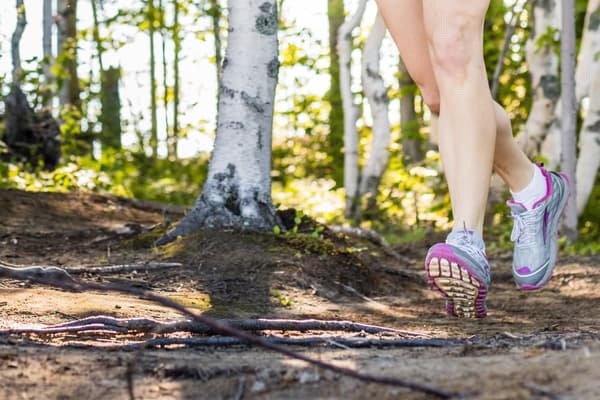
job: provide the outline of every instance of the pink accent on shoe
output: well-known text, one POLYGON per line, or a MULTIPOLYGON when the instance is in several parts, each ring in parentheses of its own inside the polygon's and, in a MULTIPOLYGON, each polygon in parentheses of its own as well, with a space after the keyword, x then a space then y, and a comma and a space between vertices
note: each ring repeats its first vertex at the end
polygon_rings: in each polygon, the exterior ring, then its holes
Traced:
MULTIPOLYGON (((438 276, 432 277, 429 268, 431 259, 435 257, 439 259, 445 259, 450 263, 454 262, 467 271, 471 279, 476 279, 479 283, 478 291, 474 303, 474 309, 478 318, 484 318, 487 314, 485 303, 485 299, 487 295, 487 289, 485 288, 485 284, 472 270, 462 259, 455 255, 451 247, 444 243, 439 243, 433 247, 428 256, 425 263, 425 267, 429 285, 435 290, 441 293, 443 297, 449 298, 448 294, 434 282, 438 276)), ((454 312, 454 306, 451 300, 448 300, 446 307, 447 313, 451 315, 456 315, 454 312)), ((454 279, 460 279, 458 277, 454 279)))
POLYGON ((530 267, 525 266, 516 270, 516 272, 522 275, 526 274, 530 274, 532 271, 528 268, 530 267))
POLYGON ((545 178, 547 186, 547 191, 545 196, 544 196, 533 204, 532 209, 534 209, 541 203, 549 198, 551 194, 552 190, 551 180, 550 175, 547 170, 540 165, 538 163, 537 167, 541 169, 540 170, 542 174, 545 178))
POLYGON ((512 205, 517 205, 521 207, 526 210, 527 210, 527 208, 523 203, 515 201, 516 200, 510 199, 507 202, 507 204, 512 205))
POLYGON ((543 238, 545 244, 547 241, 547 233, 549 214, 547 206, 545 210, 544 209, 543 222, 543 228, 542 226, 543 234, 543 238))
POLYGON ((540 289, 545 286, 547 282, 542 285, 534 285, 524 284, 520 286, 520 290, 521 289, 525 291, 532 291, 540 289))

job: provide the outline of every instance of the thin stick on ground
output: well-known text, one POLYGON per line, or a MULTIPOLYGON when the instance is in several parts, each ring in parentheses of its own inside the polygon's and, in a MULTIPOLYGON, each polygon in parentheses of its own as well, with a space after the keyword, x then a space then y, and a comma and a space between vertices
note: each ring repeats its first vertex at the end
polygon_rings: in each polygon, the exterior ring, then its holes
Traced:
POLYGON ((100 284, 76 280, 64 270, 56 267, 44 268, 35 267, 22 269, 0 266, 0 277, 28 281, 39 284, 47 285, 75 292, 90 291, 115 292, 135 295, 163 306, 178 311, 192 320, 209 326, 216 331, 224 335, 235 337, 245 343, 260 346, 298 360, 304 361, 325 370, 329 370, 333 372, 365 382, 382 384, 407 388, 436 396, 440 398, 460 397, 465 394, 446 391, 429 385, 391 377, 384 377, 363 373, 344 367, 321 361, 306 355, 295 352, 281 345, 271 343, 263 338, 232 327, 225 323, 194 312, 170 299, 141 289, 114 284, 100 284))
MULTIPOLYGON (((440 348, 458 347, 464 345, 465 341, 446 339, 374 339, 330 337, 332 336, 294 338, 271 335, 260 337, 261 341, 273 345, 302 346, 302 347, 321 346, 351 349, 372 348, 412 348, 417 347, 440 348)), ((226 336, 214 336, 205 338, 196 338, 192 337, 184 338, 155 338, 140 342, 109 346, 102 346, 104 350, 119 351, 136 351, 143 349, 163 348, 171 346, 200 347, 214 346, 221 347, 248 345, 247 340, 226 336)), ((77 344, 63 345, 63 347, 80 348, 97 348, 97 345, 77 344)))
MULTIPOLYGON (((104 330, 122 333, 146 333, 159 331, 163 333, 186 332, 200 334, 212 334, 217 333, 209 326, 189 320, 169 322, 162 322, 149 318, 116 318, 108 316, 92 316, 60 324, 45 327, 10 329, 0 330, 0 335, 19 334, 46 334, 71 333, 80 330, 104 330)), ((240 330, 256 332, 263 331, 295 331, 299 332, 318 331, 363 332, 369 334, 390 334, 408 337, 430 337, 423 333, 414 332, 373 325, 357 323, 350 321, 339 321, 310 319, 304 320, 282 319, 251 319, 247 320, 235 319, 225 319, 220 321, 240 330)))
MULTIPOLYGON (((91 265, 79 267, 72 267, 60 268, 63 270, 72 275, 92 274, 96 275, 124 273, 127 272, 156 270, 181 268, 184 264, 169 262, 171 263, 149 262, 148 263, 132 264, 104 265, 91 265)), ((29 268, 52 268, 54 267, 34 266, 35 267, 16 265, 0 261, 0 266, 4 266, 10 268, 17 268, 21 270, 29 268)))

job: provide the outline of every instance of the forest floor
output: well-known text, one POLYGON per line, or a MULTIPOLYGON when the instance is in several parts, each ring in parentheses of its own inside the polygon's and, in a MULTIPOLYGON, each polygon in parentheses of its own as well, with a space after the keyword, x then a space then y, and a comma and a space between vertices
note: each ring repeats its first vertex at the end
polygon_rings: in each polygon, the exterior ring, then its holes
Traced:
MULTIPOLYGON (((85 267, 89 271, 77 277, 89 282, 124 283, 160 294, 207 316, 244 319, 267 318, 346 320, 389 327, 400 331, 386 336, 352 332, 319 332, 271 331, 262 333, 292 338, 336 336, 322 345, 287 347, 302 354, 373 375, 395 377, 467 394, 475 399, 600 399, 600 257, 562 256, 551 283, 542 291, 518 292, 510 276, 510 253, 491 254, 493 281, 488 300, 489 316, 482 320, 462 320, 444 315, 444 300, 426 287, 422 272, 423 257, 428 247, 444 235, 432 233, 425 240, 393 248, 400 257, 374 244, 325 231, 322 238, 301 234, 260 235, 229 232, 207 232, 186 237, 159 249, 151 247, 161 229, 145 230, 163 222, 164 215, 155 207, 114 197, 80 193, 58 194, 0 191, 0 261, 21 266, 85 267), (348 348, 335 340, 362 338, 375 340, 405 338, 442 339, 442 346, 348 348), (182 266, 176 268, 94 273, 100 266, 178 261, 182 266)), ((176 338, 198 336, 187 333, 119 333, 96 330, 86 332, 53 334, 0 334, 0 399, 129 399, 127 376, 132 376, 136 399, 399 399, 427 399, 433 396, 407 389, 362 382, 326 371, 263 348, 245 345, 166 346, 137 352, 115 347, 161 336, 176 338), (135 359, 135 374, 127 375, 129 361, 135 359)), ((148 317, 163 321, 183 320, 179 313, 136 296, 95 291, 76 293, 18 281, 0 280, 0 329, 37 328, 101 314, 121 318, 148 317)))

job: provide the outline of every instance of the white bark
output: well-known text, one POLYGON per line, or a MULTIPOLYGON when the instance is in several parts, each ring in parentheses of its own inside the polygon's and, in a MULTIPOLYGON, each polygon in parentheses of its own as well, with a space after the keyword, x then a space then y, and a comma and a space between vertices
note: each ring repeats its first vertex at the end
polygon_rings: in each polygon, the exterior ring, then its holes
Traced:
POLYGON ((558 73, 559 59, 550 45, 544 45, 540 47, 539 39, 551 29, 560 30, 560 6, 557 0, 533 1, 533 23, 531 36, 526 45, 526 56, 534 94, 533 102, 530 113, 523 132, 518 139, 521 148, 530 156, 536 155, 554 119, 555 108, 560 92, 558 73))
MULTIPOLYGON (((52 0, 43 0, 43 54, 44 58, 43 71, 46 87, 50 86, 53 81, 53 77, 51 71, 51 66, 53 62, 52 45, 52 33, 53 19, 52 0)), ((47 96, 45 107, 51 107, 51 96, 47 96)), ((50 92, 49 87, 46 91, 50 92)))
POLYGON ((589 0, 587 8, 585 22, 575 76, 576 84, 576 96, 578 105, 584 97, 588 96, 597 69, 600 63, 600 57, 597 56, 600 52, 600 14, 600 0, 589 0))
POLYGON ((379 71, 380 51, 381 45, 386 33, 386 28, 382 15, 378 12, 374 23, 365 44, 362 55, 362 83, 365 94, 368 99, 373 119, 371 149, 367 162, 363 169, 360 184, 360 197, 368 193, 374 201, 377 194, 380 180, 387 166, 389 157, 390 127, 388 112, 389 99, 385 85, 379 71))
POLYGON ((579 144, 579 158, 577 162, 577 171, 576 175, 577 191, 577 209, 578 215, 581 215, 588 201, 594 185, 598 169, 600 165, 600 68, 596 68, 591 86, 589 107, 580 133, 579 144))
POLYGON ((20 44, 27 22, 26 15, 26 11, 23 0, 16 0, 17 18, 17 22, 15 30, 11 38, 12 74, 12 84, 15 88, 20 86, 21 70, 21 63, 20 44))
POLYGON ((359 167, 358 142, 358 134, 356 124, 360 112, 358 107, 354 104, 351 86, 352 82, 350 69, 351 65, 352 35, 352 31, 360 24, 366 7, 366 0, 360 0, 357 8, 353 15, 346 19, 338 31, 338 49, 340 61, 340 86, 344 111, 344 180, 346 208, 345 213, 348 218, 352 216, 358 192, 359 167))
POLYGON ((158 242, 163 244, 181 235, 205 228, 218 228, 229 227, 252 230, 272 230, 276 220, 271 194, 271 141, 274 97, 279 63, 277 56, 277 0, 229 0, 229 31, 226 57, 223 62, 223 70, 217 126, 217 135, 209 166, 208 175, 201 195, 193 208, 175 230, 158 242))
POLYGON ((573 242, 577 240, 578 233, 577 226, 577 214, 576 201, 577 197, 576 186, 576 141, 577 109, 575 91, 576 37, 575 28, 575 0, 562 0, 563 13, 562 18, 561 59, 561 90, 562 96, 561 149, 561 170, 571 176, 572 184, 570 198, 567 204, 563 226, 568 239, 573 242))
MULTIPOLYGON (((585 22, 581 45, 575 74, 576 88, 576 103, 579 107, 583 98, 589 95, 594 73, 600 65, 600 57, 597 56, 600 52, 600 38, 599 34, 600 20, 600 16, 598 13, 600 5, 600 0, 589 0, 587 8, 585 22)), ((548 167, 552 168, 556 168, 560 165, 561 149, 561 128, 560 123, 562 115, 561 101, 558 101, 554 115, 554 120, 541 147, 541 153, 546 157, 548 167)))
MULTIPOLYGON (((57 17, 56 21, 57 31, 57 51, 59 55, 63 52, 67 39, 67 24, 68 4, 68 0, 56 0, 56 7, 57 17)), ((63 82, 59 90, 59 101, 62 106, 70 103, 69 85, 63 82)))

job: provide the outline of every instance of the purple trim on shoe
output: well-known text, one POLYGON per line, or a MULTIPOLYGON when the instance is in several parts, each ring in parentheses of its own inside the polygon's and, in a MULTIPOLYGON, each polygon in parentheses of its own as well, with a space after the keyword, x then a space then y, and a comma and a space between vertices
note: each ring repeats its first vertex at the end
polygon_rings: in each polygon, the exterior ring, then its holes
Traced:
POLYGON ((520 286, 520 289, 526 291, 531 291, 538 290, 544 287, 549 281, 549 280, 544 283, 540 285, 536 285, 524 284, 520 286))
MULTIPOLYGON (((438 243, 430 251, 426 259, 425 267, 430 287, 440 292, 442 296, 451 299, 435 282, 435 278, 439 278, 441 276, 431 277, 429 267, 431 259, 435 256, 438 260, 445 259, 450 263, 454 262, 464 269, 466 269, 470 277, 477 280, 479 284, 477 295, 475 299, 474 306, 477 318, 482 318, 486 316, 487 312, 485 302, 487 291, 485 284, 462 259, 455 254, 451 247, 445 243, 438 243)), ((455 315, 454 310, 454 305, 450 299, 446 305, 446 309, 448 313, 455 315)), ((459 279, 457 277, 453 279, 459 279)))
POLYGON ((551 180, 550 175, 547 170, 540 165, 536 166, 541 169, 540 170, 542 174, 545 178, 547 186, 547 191, 545 196, 538 200, 532 205, 532 209, 534 209, 541 203, 549 198, 551 194, 552 190, 551 180))
POLYGON ((547 233, 548 225, 549 213, 547 207, 544 211, 543 220, 543 228, 542 226, 543 234, 543 238, 545 244, 547 241, 547 233))
POLYGON ((522 275, 529 274, 532 272, 527 265, 516 270, 516 272, 522 275))
POLYGON ((527 208, 523 203, 515 201, 516 200, 510 199, 507 202, 508 205, 517 205, 527 210, 527 208))

